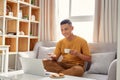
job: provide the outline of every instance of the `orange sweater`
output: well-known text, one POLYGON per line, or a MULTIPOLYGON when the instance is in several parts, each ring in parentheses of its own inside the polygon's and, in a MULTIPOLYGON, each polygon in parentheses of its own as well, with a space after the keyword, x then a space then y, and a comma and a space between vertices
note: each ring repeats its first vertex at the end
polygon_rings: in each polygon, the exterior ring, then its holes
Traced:
POLYGON ((54 52, 55 53, 57 57, 61 55, 63 56, 63 58, 62 62, 67 63, 73 64, 77 64, 84 65, 84 61, 79 58, 79 57, 72 55, 68 53, 69 54, 65 53, 64 52, 65 47, 66 48, 76 50, 85 55, 91 56, 88 46, 87 41, 86 43, 86 39, 85 41, 84 39, 77 36, 75 36, 75 38, 73 40, 69 41, 65 38, 61 40, 57 43, 56 48, 54 52))

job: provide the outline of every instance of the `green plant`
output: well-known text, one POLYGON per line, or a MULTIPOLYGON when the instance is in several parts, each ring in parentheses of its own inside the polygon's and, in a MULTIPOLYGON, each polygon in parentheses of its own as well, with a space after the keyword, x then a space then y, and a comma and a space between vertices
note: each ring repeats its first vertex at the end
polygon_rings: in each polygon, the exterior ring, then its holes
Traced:
POLYGON ((23 16, 23 19, 29 19, 29 17, 30 16, 27 15, 23 16))
POLYGON ((31 0, 31 4, 34 4, 35 2, 35 0, 31 0))

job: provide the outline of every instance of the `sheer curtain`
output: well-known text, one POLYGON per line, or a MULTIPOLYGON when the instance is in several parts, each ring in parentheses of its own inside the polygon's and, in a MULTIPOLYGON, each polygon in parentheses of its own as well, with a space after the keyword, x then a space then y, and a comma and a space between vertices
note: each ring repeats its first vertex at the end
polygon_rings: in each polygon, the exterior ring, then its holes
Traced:
POLYGON ((94 26, 94 42, 100 42, 109 43, 107 42, 112 43, 116 43, 117 41, 117 16, 118 18, 117 14, 118 6, 117 8, 118 4, 118 0, 94 0, 96 1, 95 4, 95 11, 94 26))
POLYGON ((54 34, 55 30, 54 32, 55 28, 54 30, 55 26, 55 0, 41 0, 40 3, 41 7, 40 5, 41 9, 40 7, 40 23, 41 21, 40 26, 40 40, 43 41, 49 41, 54 40, 54 34))

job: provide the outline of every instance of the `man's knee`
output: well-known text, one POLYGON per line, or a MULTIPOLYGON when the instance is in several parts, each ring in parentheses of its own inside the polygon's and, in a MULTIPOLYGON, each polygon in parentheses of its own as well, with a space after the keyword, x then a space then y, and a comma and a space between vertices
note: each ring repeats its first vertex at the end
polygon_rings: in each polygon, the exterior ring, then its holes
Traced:
POLYGON ((73 66, 72 68, 75 70, 81 71, 84 72, 84 71, 83 67, 79 66, 73 66))
POLYGON ((50 66, 52 62, 49 60, 43 60, 43 64, 45 68, 49 66, 49 64, 50 66))
POLYGON ((50 60, 43 60, 43 64, 45 69, 47 70, 51 70, 56 63, 57 65, 57 63, 50 60))
POLYGON ((78 76, 82 76, 84 72, 84 71, 83 67, 79 66, 74 66, 72 67, 76 74, 74 75, 78 76))
POLYGON ((43 60, 44 68, 48 71, 53 72, 57 72, 58 73, 63 70, 64 70, 61 66, 57 64, 57 62, 49 60, 45 60, 44 62, 43 60))
POLYGON ((74 66, 70 68, 63 71, 61 72, 67 75, 78 76, 82 76, 84 72, 84 71, 83 67, 79 66, 74 66))

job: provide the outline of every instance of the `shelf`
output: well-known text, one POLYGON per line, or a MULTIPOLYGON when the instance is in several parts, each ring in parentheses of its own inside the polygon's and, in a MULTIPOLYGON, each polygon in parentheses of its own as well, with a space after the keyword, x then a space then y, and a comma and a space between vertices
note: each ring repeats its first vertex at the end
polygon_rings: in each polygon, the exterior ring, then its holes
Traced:
POLYGON ((39 23, 39 21, 29 21, 32 23, 39 23))
POLYGON ((39 31, 38 27, 38 23, 30 23, 30 36, 38 36, 38 31, 39 31))
POLYGON ((18 37, 25 38, 25 37, 28 38, 30 36, 26 35, 18 35, 18 37))
POLYGON ((9 34, 4 35, 5 37, 10 38, 17 38, 17 36, 15 35, 9 34))
POLYGON ((2 45, 2 36, 0 36, 0 45, 2 45))
POLYGON ((5 40, 5 45, 10 45, 9 52, 16 52, 16 38, 10 38, 6 37, 5 40))
POLYGON ((25 33, 24 34, 24 35, 28 35, 28 29, 29 31, 28 26, 29 26, 28 22, 20 22, 19 25, 19 34, 23 34, 21 32, 25 33))
POLYGON ((7 2, 17 3, 17 0, 7 0, 7 2))
POLYGON ((9 52, 9 55, 18 54, 15 52, 9 52))
POLYGON ((27 5, 30 5, 29 2, 30 4, 30 0, 19 0, 19 4, 20 3, 27 5))
POLYGON ((38 39, 38 36, 30 36, 31 39, 38 39))
POLYGON ((0 16, 3 16, 4 8, 4 0, 0 0, 0 16))
POLYGON ((17 6, 18 6, 17 2, 12 1, 8 0, 10 1, 7 1, 7 5, 6 9, 7 7, 6 14, 7 15, 11 16, 14 15, 12 16, 17 17, 17 6))
MULTIPOLYGON (((27 52, 32 51, 36 43, 36 41, 37 43, 39 39, 38 36, 40 35, 38 35, 40 27, 40 7, 39 2, 40 4, 40 0, 0 0, 0 45, 10 45, 9 52, 11 55, 9 56, 14 56, 14 59, 13 61, 9 62, 9 67, 13 69, 14 68, 19 69, 19 64, 18 60, 15 60, 15 55, 16 55, 20 52, 27 52), (17 64, 12 64, 13 62, 17 64), (16 67, 12 67, 15 65, 16 65, 16 67)), ((11 61, 13 58, 10 58, 11 61)), ((2 52, 1 50, 0 53, 2 52)))
POLYGON ((18 41, 18 51, 21 52, 28 51, 28 38, 19 38, 18 41))
POLYGON ((17 17, 6 15, 5 18, 9 20, 13 20, 13 19, 17 20, 17 17))
POLYGON ((21 19, 18 20, 21 22, 29 22, 29 20, 21 19))
POLYGON ((32 6, 31 15, 31 21, 36 20, 34 21, 39 21, 39 17, 40 19, 39 14, 40 14, 39 11, 41 9, 33 7, 32 6), (35 20, 34 18, 35 16, 35 20), (33 17, 32 18, 32 16, 33 16, 33 17))
POLYGON ((30 52, 31 50, 32 52, 35 45, 37 41, 38 43, 38 39, 37 39, 33 38, 35 39, 30 39, 30 52))
POLYGON ((22 11, 22 18, 26 20, 29 20, 29 16, 30 6, 20 3, 20 8, 18 9, 22 11))
POLYGON ((16 35, 17 33, 17 20, 6 20, 6 30, 5 34, 11 34, 16 35))
POLYGON ((31 5, 32 8, 40 9, 40 7, 39 6, 31 5))

